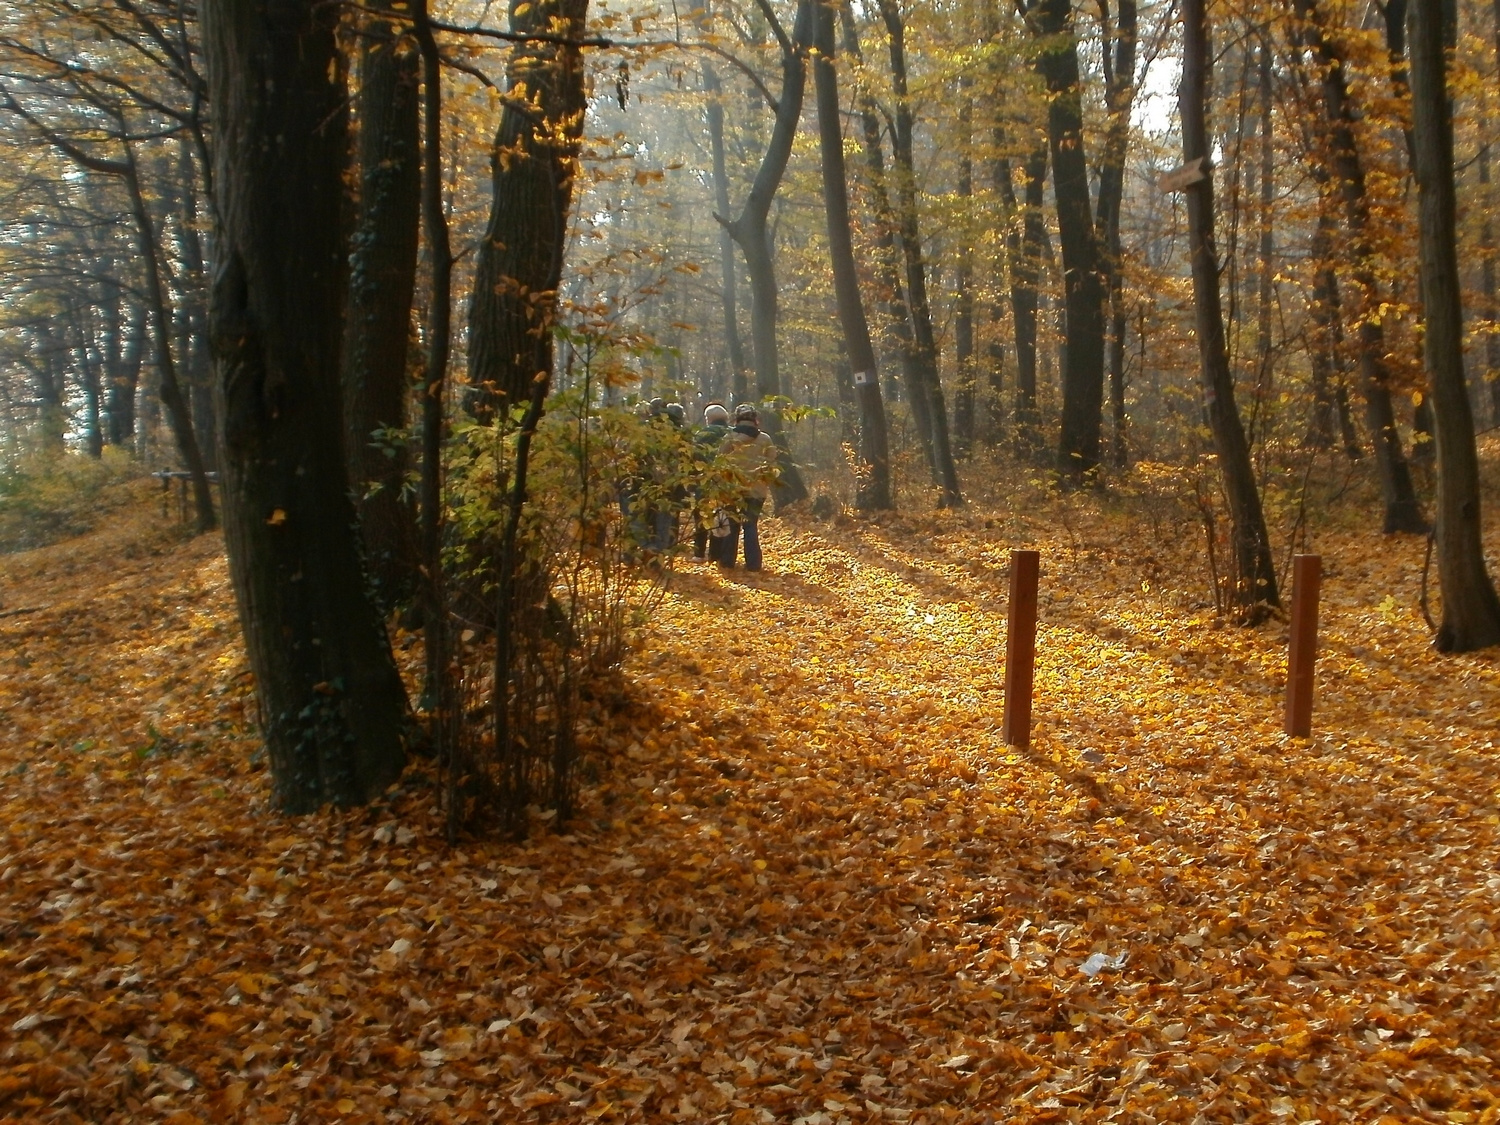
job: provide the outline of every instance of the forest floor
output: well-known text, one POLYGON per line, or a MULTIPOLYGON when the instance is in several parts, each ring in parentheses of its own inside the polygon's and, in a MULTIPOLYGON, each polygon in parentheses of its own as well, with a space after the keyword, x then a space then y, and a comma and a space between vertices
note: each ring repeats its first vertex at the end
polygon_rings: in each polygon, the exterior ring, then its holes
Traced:
POLYGON ((1326 569, 1316 737, 1296 742, 1279 733, 1286 625, 1242 629, 1214 620, 1199 535, 1190 524, 1024 489, 963 511, 821 524, 794 517, 765 523, 768 570, 755 576, 684 565, 629 664, 630 703, 589 722, 592 770, 578 820, 519 844, 444 841, 431 778, 419 764, 380 807, 287 820, 270 812, 220 539, 184 539, 149 506, 121 514, 107 530, 0 561, 0 1118, 19 1121, 612 1121, 843 1122, 1500 1120, 1500 756, 1498 656, 1437 657, 1416 609, 1424 542, 1331 525, 1311 529, 1326 569), (1035 741, 1029 753, 1009 751, 999 738, 1007 558, 1014 545, 1043 549, 1035 741))

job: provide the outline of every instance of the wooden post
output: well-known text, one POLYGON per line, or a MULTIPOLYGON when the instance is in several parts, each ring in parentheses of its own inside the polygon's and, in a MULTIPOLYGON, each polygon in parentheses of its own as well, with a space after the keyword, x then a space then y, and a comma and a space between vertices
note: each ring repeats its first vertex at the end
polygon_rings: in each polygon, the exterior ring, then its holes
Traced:
POLYGON ((1294 560, 1293 587, 1285 710, 1285 732, 1293 737, 1310 738, 1317 639, 1317 624, 1321 571, 1320 555, 1297 555, 1294 560))
POLYGON ((1011 557, 1002 734, 1005 744, 1024 748, 1029 747, 1034 671, 1039 563, 1039 552, 1034 550, 1012 550, 1011 557))

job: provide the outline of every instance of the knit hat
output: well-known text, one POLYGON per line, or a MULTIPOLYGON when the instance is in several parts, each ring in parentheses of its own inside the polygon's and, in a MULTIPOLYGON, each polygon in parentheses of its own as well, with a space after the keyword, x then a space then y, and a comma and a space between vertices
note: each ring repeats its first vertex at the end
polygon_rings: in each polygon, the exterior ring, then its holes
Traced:
POLYGON ((753 403, 741 403, 735 409, 734 417, 737 423, 742 422, 758 422, 758 412, 753 403))
POLYGON ((704 421, 705 425, 728 424, 730 417, 727 408, 717 402, 706 406, 704 413, 704 421))

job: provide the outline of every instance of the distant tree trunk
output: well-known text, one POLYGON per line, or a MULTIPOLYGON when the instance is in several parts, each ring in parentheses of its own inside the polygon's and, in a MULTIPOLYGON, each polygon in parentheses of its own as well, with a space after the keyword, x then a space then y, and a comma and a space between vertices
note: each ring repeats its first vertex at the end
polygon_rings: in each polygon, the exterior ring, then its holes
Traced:
POLYGON ((1098 225, 1104 240, 1103 260, 1110 313, 1108 377, 1112 422, 1111 462, 1120 469, 1128 464, 1127 421, 1125 405, 1125 354, 1126 318, 1124 306, 1120 223, 1131 109, 1133 104, 1137 34, 1137 9, 1134 0, 1120 0, 1118 27, 1111 32, 1108 0, 1099 0, 1101 24, 1105 37, 1103 56, 1109 124, 1100 166, 1100 185, 1097 205, 1098 225), (1113 39, 1113 58, 1109 49, 1113 39))
POLYGON ((585 69, 580 47, 556 40, 582 37, 589 0, 536 0, 510 6, 510 31, 517 35, 545 35, 553 38, 515 44, 507 64, 507 96, 491 154, 493 193, 489 222, 478 249, 469 324, 469 374, 476 416, 485 419, 529 402, 535 378, 552 371, 554 319, 585 107, 585 69))
POLYGON ((195 526, 200 533, 214 529, 218 524, 204 458, 192 424, 190 405, 178 379, 171 338, 172 316, 166 289, 161 273, 159 242, 141 188, 133 147, 127 142, 124 179, 131 201, 139 249, 146 271, 148 314, 154 331, 160 378, 160 394, 180 457, 190 476, 195 499, 195 526))
MULTIPOLYGON (((869 192, 875 220, 876 255, 872 268, 881 297, 881 310, 897 343, 907 401, 929 470, 936 477, 932 453, 930 401, 925 391, 901 276, 902 266, 896 235, 898 223, 886 183, 881 124, 873 97, 861 89, 858 100, 869 192)), ((861 59, 857 29, 850 3, 845 0, 842 6, 845 49, 849 57, 861 59)))
MULTIPOLYGON (((1038 296, 1045 229, 1042 209, 1048 158, 1047 148, 1043 145, 1033 150, 1023 167, 1023 208, 1019 232, 1012 223, 1006 236, 1010 262, 1010 296, 1017 368, 1015 399, 1015 447, 1017 456, 1030 460, 1040 447, 1040 416, 1038 407, 1037 322, 1038 296)), ((1008 161, 997 161, 996 178, 1009 207, 1014 211, 1016 203, 1008 161)))
POLYGON ((1424 532, 1427 528, 1401 444, 1389 388, 1389 373, 1382 323, 1374 314, 1380 301, 1369 227, 1369 207, 1363 170, 1354 133, 1354 112, 1348 96, 1342 56, 1327 36, 1315 0, 1295 0, 1297 14, 1303 22, 1302 35, 1317 57, 1321 71, 1321 84, 1328 137, 1328 158, 1343 205, 1350 238, 1351 275, 1359 295, 1357 346, 1361 389, 1366 400, 1369 426, 1385 503, 1384 532, 1424 532))
POLYGON ((75 350, 84 398, 85 426, 84 430, 85 450, 90 457, 97 458, 103 456, 104 436, 101 420, 101 400, 103 360, 95 338, 98 329, 94 322, 94 310, 91 305, 73 309, 71 316, 78 341, 75 350))
POLYGON ((1492 215, 1497 203, 1491 184, 1491 144, 1487 142, 1480 146, 1477 161, 1483 208, 1480 231, 1482 314, 1487 322, 1484 353, 1485 361, 1484 381, 1488 388, 1491 426, 1500 426, 1500 302, 1497 298, 1496 245, 1492 215))
POLYGON ((1070 0, 1032 0, 1036 32, 1042 42, 1037 65, 1049 91, 1048 129, 1053 169, 1054 192, 1062 254, 1066 309, 1066 357, 1063 376, 1062 411, 1057 467, 1064 481, 1077 485, 1099 465, 1103 407, 1105 289, 1093 219, 1084 146, 1080 73, 1070 0))
MULTIPOLYGON (((1257 66, 1259 113, 1259 207, 1257 218, 1259 226, 1256 349, 1257 377, 1255 391, 1257 402, 1256 417, 1264 418, 1274 395, 1273 317, 1275 236, 1273 218, 1275 177, 1272 102, 1272 57, 1269 43, 1261 43, 1258 54, 1257 66)), ((1267 422, 1261 423, 1261 438, 1265 436, 1267 422)))
POLYGON ((409 384, 407 363, 417 259, 420 198, 420 164, 418 146, 418 52, 402 26, 410 7, 404 0, 376 0, 360 32, 358 103, 358 209, 355 221, 345 322, 343 382, 345 455, 359 513, 368 573, 380 605, 388 607, 410 594, 417 573, 412 508, 403 495, 410 461, 403 440, 374 441, 376 430, 405 430, 409 384))
MULTIPOLYGON (((721 297, 725 342, 731 371, 730 392, 735 403, 748 398, 748 368, 738 322, 738 299, 733 240, 727 229, 721 226, 719 234, 721 277, 721 297)), ((723 217, 729 214, 730 202, 724 134, 723 88, 714 68, 705 62, 702 69, 705 92, 709 95, 707 112, 711 149, 717 213, 723 217)))
POLYGON ((207 299, 208 276, 199 225, 201 220, 198 189, 198 169, 190 136, 183 134, 179 136, 178 168, 182 266, 184 274, 180 287, 183 292, 181 318, 185 328, 185 339, 179 352, 184 366, 195 435, 199 435, 205 466, 210 471, 218 470, 217 433, 209 343, 207 299))
POLYGON ((899 239, 905 263, 907 301, 913 336, 913 351, 928 408, 931 442, 931 459, 941 507, 963 505, 963 499, 951 446, 946 406, 940 379, 937 348, 927 292, 926 270, 919 224, 913 149, 913 122, 908 90, 903 21, 898 0, 880 0, 879 8, 889 36, 889 51, 896 104, 892 149, 897 178, 899 217, 899 239))
MULTIPOLYGON (((769 227, 769 211, 789 159, 800 117, 806 82, 806 56, 813 32, 815 0, 799 0, 793 31, 789 37, 779 23, 772 25, 782 49, 782 84, 771 137, 740 215, 731 220, 720 217, 744 255, 752 293, 752 343, 757 381, 756 396, 764 401, 781 395, 777 338, 778 297, 769 227)), ((780 477, 776 491, 778 506, 807 498, 808 490, 794 461, 790 457, 786 435, 776 410, 764 407, 761 416, 781 452, 780 477)))
POLYGON ((1424 348, 1429 387, 1434 406, 1438 470, 1436 538, 1439 581, 1442 594, 1442 621, 1433 644, 1441 651, 1469 651, 1500 643, 1500 602, 1486 568, 1482 532, 1480 482, 1471 408, 1463 365, 1462 299, 1456 244, 1456 205, 1451 104, 1447 92, 1444 0, 1413 0, 1410 7, 1414 160, 1419 189, 1421 275, 1426 309, 1424 348))
POLYGON ((1311 246, 1314 275, 1312 295, 1308 314, 1312 325, 1308 343, 1308 350, 1314 408, 1303 444, 1314 449, 1331 449, 1334 440, 1335 400, 1335 362, 1334 326, 1338 315, 1336 280, 1330 261, 1332 249, 1332 219, 1320 210, 1311 246))
POLYGON ((1206 106, 1210 52, 1203 0, 1183 0, 1183 62, 1179 102, 1182 129, 1184 165, 1201 161, 1204 171, 1201 179, 1185 188, 1198 340, 1205 400, 1229 507, 1236 574, 1231 599, 1243 620, 1250 624, 1264 618, 1267 608, 1279 605, 1275 567, 1243 427, 1234 399, 1233 379, 1227 356, 1219 288, 1219 267, 1214 241, 1213 179, 1207 163, 1209 151, 1206 106))
POLYGON ((112 364, 108 371, 109 382, 106 395, 106 407, 110 444, 122 447, 128 447, 136 433, 136 399, 146 340, 145 316, 134 306, 129 306, 129 312, 123 315, 120 328, 122 339, 119 350, 118 364, 112 364))
POLYGON ((834 66, 835 48, 834 11, 826 4, 818 3, 816 13, 814 76, 822 163, 825 209, 836 300, 860 415, 860 463, 856 471, 856 507, 862 510, 890 509, 892 505, 886 420, 876 367, 876 360, 862 301, 852 244, 837 76, 834 66))
POLYGON ((954 333, 955 337, 954 451, 956 456, 967 458, 971 453, 975 435, 977 377, 974 350, 974 275, 972 241, 972 217, 973 177, 970 127, 972 116, 972 101, 967 78, 961 77, 959 83, 960 102, 958 111, 960 124, 957 196, 962 209, 956 280, 954 333))
POLYGON ((215 119, 218 230, 211 319, 222 431, 226 543, 272 771, 275 803, 288 814, 367 802, 400 776, 405 694, 377 613, 367 594, 341 441, 340 352, 346 264, 341 217, 347 134, 346 88, 334 34, 339 12, 310 0, 268 6, 260 0, 207 0, 203 7, 203 35, 215 119))

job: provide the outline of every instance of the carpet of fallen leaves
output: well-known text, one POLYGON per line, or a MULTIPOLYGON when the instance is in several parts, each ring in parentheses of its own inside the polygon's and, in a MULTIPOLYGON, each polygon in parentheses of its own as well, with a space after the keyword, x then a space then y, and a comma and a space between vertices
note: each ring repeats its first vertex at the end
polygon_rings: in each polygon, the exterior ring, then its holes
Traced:
POLYGON ((149 508, 85 538, 0 561, 0 1116, 25 1121, 805 1121, 1500 1121, 1500 1024, 1496 1020, 1500 674, 1495 655, 1436 657, 1416 610, 1424 543, 1329 528, 1311 534, 1326 563, 1317 737, 1293 742, 1279 733, 1285 626, 1243 630, 1214 621, 1193 529, 1131 521, 1106 505, 1029 493, 961 512, 854 522, 767 521, 765 574, 683 568, 628 670, 632 701, 592 719, 583 741, 594 749, 581 819, 518 844, 443 841, 431 776, 419 765, 379 808, 289 820, 272 815, 219 539, 184 541, 149 508), (1018 754, 999 741, 1006 570, 1011 546, 1044 550, 1035 746, 1018 754))

